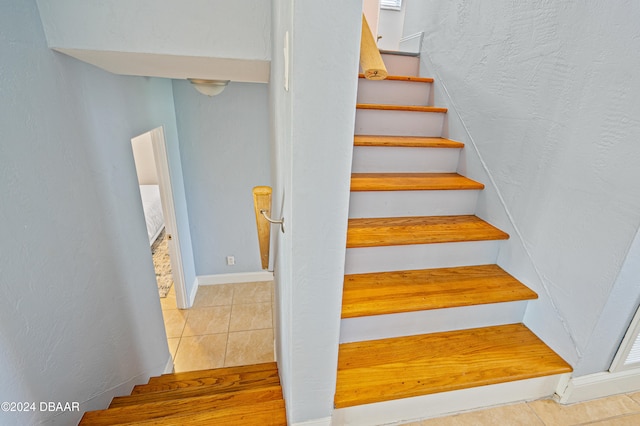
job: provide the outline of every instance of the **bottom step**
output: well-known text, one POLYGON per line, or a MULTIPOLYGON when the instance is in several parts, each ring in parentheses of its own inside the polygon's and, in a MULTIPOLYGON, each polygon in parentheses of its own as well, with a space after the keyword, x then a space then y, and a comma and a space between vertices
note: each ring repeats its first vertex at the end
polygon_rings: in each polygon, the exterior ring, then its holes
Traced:
POLYGON ((352 343, 340 344, 335 401, 335 408, 341 408, 489 385, 571 372, 572 368, 522 324, 507 325, 352 343))

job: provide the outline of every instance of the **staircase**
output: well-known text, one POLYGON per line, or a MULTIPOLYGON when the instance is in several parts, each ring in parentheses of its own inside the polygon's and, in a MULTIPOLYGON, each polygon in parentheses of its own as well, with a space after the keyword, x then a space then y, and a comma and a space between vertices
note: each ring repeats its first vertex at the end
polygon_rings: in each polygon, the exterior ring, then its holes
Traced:
POLYGON ((342 313, 334 420, 334 424, 380 424, 432 417, 458 411, 522 400, 530 400, 552 395, 562 375, 571 372, 571 367, 522 324, 527 302, 538 297, 535 293, 495 264, 502 240, 510 238, 506 233, 474 215, 477 198, 484 185, 457 173, 459 152, 465 145, 442 137, 447 109, 429 105, 432 79, 418 77, 418 58, 400 55, 385 56, 390 76, 385 81, 371 81, 360 78, 358 94, 342 313))
POLYGON ((206 425, 210 424, 231 425, 286 425, 286 415, 276 362, 246 366, 168 374, 151 378, 147 384, 135 386, 130 396, 118 397, 114 398, 108 409, 86 412, 79 425, 206 425))

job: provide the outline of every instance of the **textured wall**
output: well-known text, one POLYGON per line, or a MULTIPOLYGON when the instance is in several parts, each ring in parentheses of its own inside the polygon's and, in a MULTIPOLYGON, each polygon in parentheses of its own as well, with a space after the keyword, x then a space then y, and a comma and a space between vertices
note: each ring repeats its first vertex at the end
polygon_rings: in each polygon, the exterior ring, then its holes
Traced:
POLYGON ((317 419, 327 419, 332 415, 336 375, 341 300, 344 266, 351 158, 353 138, 362 3, 357 1, 294 2, 275 0, 274 5, 274 40, 272 66, 271 90, 272 130, 274 146, 276 197, 273 204, 281 207, 287 223, 287 233, 278 235, 275 273, 279 311, 276 331, 279 337, 278 358, 287 400, 287 414, 291 424, 317 419), (284 90, 284 62, 283 51, 285 30, 291 35, 289 92, 284 90), (331 31, 326 30, 330 21, 331 31))
POLYGON ((270 166, 268 90, 265 84, 232 83, 220 94, 214 97, 207 97, 197 92, 189 82, 175 80, 173 86, 183 171, 189 212, 189 220, 197 275, 204 275, 261 271, 259 251, 252 194, 252 187, 271 184, 270 166), (235 255, 236 264, 231 266, 226 265, 226 255, 235 255))
MULTIPOLYGON (((130 138, 162 124, 174 129, 171 84, 159 80, 113 76, 47 49, 35 1, 2 2, 0 17, 0 92, 3 96, 0 105, 0 354, 0 401, 78 401, 83 409, 104 408, 115 392, 163 371, 170 358, 165 337, 131 149, 130 138)), ((82 413, 0 413, 2 425, 49 424, 75 424, 82 413)))
MULTIPOLYGON (((405 35, 425 30, 424 61, 433 65, 429 72, 437 75, 445 86, 465 131, 472 139, 494 183, 516 232, 522 237, 524 255, 533 266, 544 302, 531 304, 525 320, 547 340, 553 341, 567 330, 576 352, 563 354, 577 367, 576 375, 605 370, 615 342, 595 332, 596 326, 608 328, 615 337, 623 331, 636 306, 640 290, 616 281, 640 221, 640 145, 637 140, 640 133, 640 85, 634 75, 640 64, 640 26, 640 5, 631 1, 611 3, 603 1, 468 2, 467 1, 408 3, 405 35), (604 310, 608 300, 618 300, 618 305, 604 310), (549 326, 557 320, 550 316, 557 316, 562 326, 549 326)), ((501 254, 502 261, 517 273, 520 266, 509 254, 501 254)), ((489 216, 492 209, 481 203, 481 210, 489 216)))

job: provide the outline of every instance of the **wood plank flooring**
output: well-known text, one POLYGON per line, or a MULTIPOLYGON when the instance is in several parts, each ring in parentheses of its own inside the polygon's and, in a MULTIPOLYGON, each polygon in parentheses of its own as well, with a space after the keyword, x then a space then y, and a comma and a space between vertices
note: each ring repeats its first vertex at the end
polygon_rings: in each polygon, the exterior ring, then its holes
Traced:
POLYGON ((480 190, 484 188, 483 184, 470 179, 455 173, 353 173, 351 179, 351 191, 393 191, 416 190, 480 190))
POLYGON ((366 218, 348 219, 347 248, 400 245, 492 240, 508 239, 509 235, 479 218, 472 215, 464 215, 460 216, 437 216, 382 218, 366 218))
POLYGON ((130 396, 114 398, 108 409, 86 412, 82 419, 80 425, 169 424, 173 425, 206 424, 245 425, 286 425, 286 413, 276 363, 262 364, 164 375, 153 378, 145 385, 136 386, 130 396))
POLYGON ((421 112, 442 113, 446 113, 448 108, 429 106, 403 105, 379 104, 357 104, 355 108, 360 109, 386 110, 391 111, 404 111, 421 112))
POLYGON ((444 138, 438 137, 406 136, 367 135, 354 135, 354 146, 378 146, 401 147, 441 148, 449 148, 456 149, 465 147, 463 143, 444 138))
POLYGON ((345 275, 342 308, 342 318, 349 318, 455 307, 536 299, 538 295, 496 265, 474 266, 359 274, 345 275))
POLYGON ((570 372, 572 368, 521 323, 483 328, 342 344, 339 351, 337 385, 334 404, 339 408, 480 386, 570 372))
MULTIPOLYGON (((397 81, 406 81, 424 83, 433 83, 434 79, 429 77, 406 76, 389 75, 384 79, 386 80, 397 81)), ((358 78, 366 78, 364 74, 360 73, 358 78)))

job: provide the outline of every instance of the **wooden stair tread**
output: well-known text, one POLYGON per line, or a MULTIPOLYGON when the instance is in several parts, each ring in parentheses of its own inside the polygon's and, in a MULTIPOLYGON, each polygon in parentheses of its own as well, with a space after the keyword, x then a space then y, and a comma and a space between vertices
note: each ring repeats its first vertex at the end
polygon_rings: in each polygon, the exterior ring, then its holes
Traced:
MULTIPOLYGON (((381 81, 387 80, 400 81, 405 81, 425 83, 433 83, 434 79, 429 77, 406 76, 394 75, 389 75, 383 80, 378 80, 381 81)), ((365 75, 359 72, 358 77, 364 79, 365 75)))
POLYGON ((214 369, 192 371, 176 373, 169 373, 150 378, 147 384, 157 384, 176 381, 191 380, 195 380, 207 377, 222 377, 226 375, 235 375, 248 372, 267 371, 272 371, 277 372, 277 365, 274 361, 273 362, 265 363, 242 366, 218 368, 214 369))
POLYGON ((191 371, 180 373, 164 374, 161 376, 151 378, 147 384, 134 386, 130 394, 135 395, 143 393, 169 390, 200 386, 218 386, 221 390, 241 386, 246 386, 252 384, 270 384, 278 380, 278 370, 270 365, 276 363, 271 363, 258 366, 255 366, 212 369, 213 370, 191 371))
POLYGON ((456 173, 353 173, 351 179, 351 191, 388 191, 411 190, 479 190, 484 188, 483 184, 472 180, 456 173))
POLYGON ((474 266, 387 272, 345 275, 342 310, 342 318, 349 318, 436 309, 536 299, 538 295, 495 264, 474 266))
POLYGON ((221 410, 227 408, 253 404, 267 401, 282 400, 282 392, 279 385, 270 387, 209 395, 198 397, 167 400, 130 405, 85 413, 82 424, 101 425, 110 425, 119 423, 157 419, 162 417, 193 413, 211 410, 221 410))
POLYGON ((444 138, 436 137, 404 136, 363 135, 356 135, 354 138, 354 146, 377 146, 400 147, 438 148, 451 148, 456 149, 465 147, 463 143, 444 138))
POLYGON ((164 390, 162 389, 155 391, 145 392, 119 397, 113 398, 109 408, 113 408, 137 404, 161 401, 165 401, 173 399, 190 398, 215 394, 233 392, 264 387, 279 386, 280 382, 277 373, 268 378, 265 378, 258 381, 250 380, 238 383, 232 382, 226 385, 222 385, 215 383, 211 385, 203 384, 197 386, 172 388, 164 390))
POLYGON ((490 327, 344 344, 340 344, 335 402, 336 409, 358 405, 456 390, 571 372, 572 368, 522 324, 511 324, 490 327))
POLYGON ((284 400, 275 400, 245 405, 225 408, 218 410, 207 410, 191 413, 184 413, 148 420, 118 423, 118 425, 170 425, 174 426, 191 425, 214 425, 237 426, 255 425, 268 426, 286 426, 286 414, 284 400))
POLYGON ((130 395, 136 395, 145 393, 166 391, 204 386, 212 386, 217 388, 221 391, 233 390, 235 388, 245 388, 248 386, 268 386, 274 383, 278 383, 279 379, 277 370, 266 370, 262 371, 251 371, 232 373, 226 373, 223 375, 214 375, 210 374, 188 379, 157 382, 144 385, 136 385, 130 395))
POLYGON ((464 215, 462 216, 436 216, 414 217, 374 218, 360 218, 348 220, 347 240, 347 248, 439 243, 450 242, 477 241, 508 239, 509 235, 479 218, 472 215, 464 215))
POLYGON ((446 113, 448 108, 441 107, 427 106, 405 105, 376 104, 364 104, 360 103, 356 105, 356 109, 369 109, 382 110, 405 111, 419 112, 436 113, 446 113))

